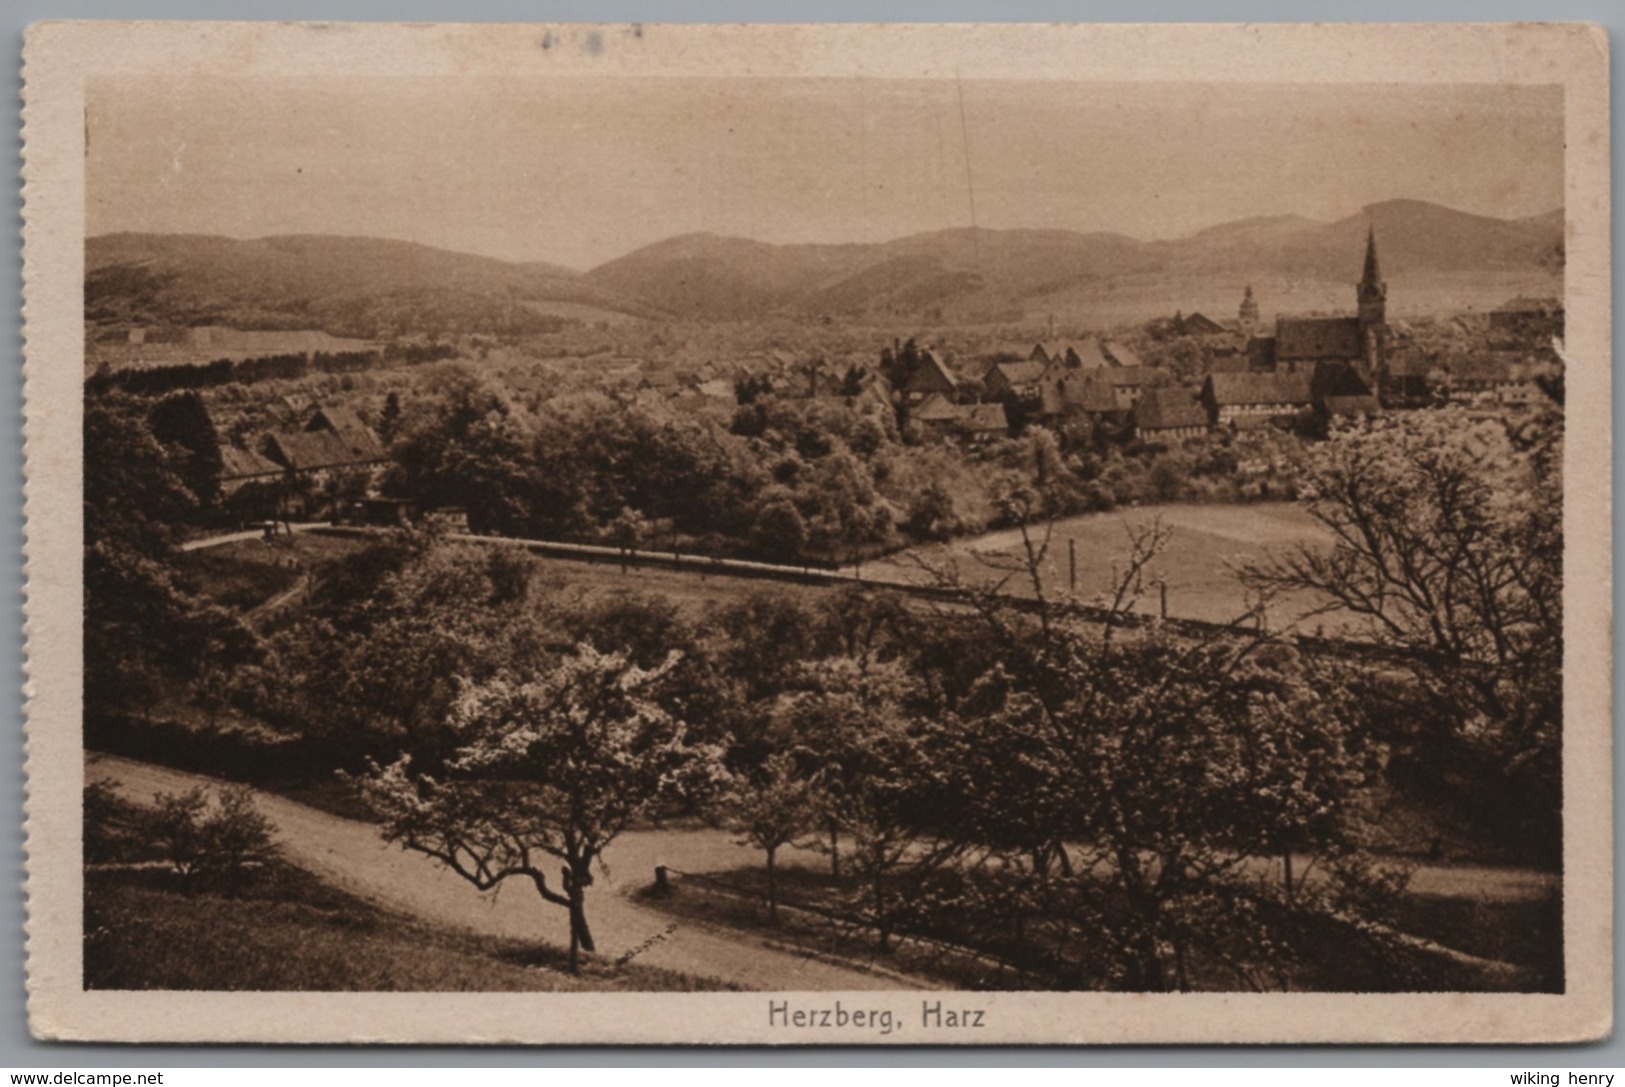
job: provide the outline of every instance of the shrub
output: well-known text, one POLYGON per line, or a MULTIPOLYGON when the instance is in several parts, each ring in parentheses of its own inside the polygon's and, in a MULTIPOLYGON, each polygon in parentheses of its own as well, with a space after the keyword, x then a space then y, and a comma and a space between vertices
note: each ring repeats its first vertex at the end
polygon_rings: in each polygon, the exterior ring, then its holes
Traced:
POLYGON ((1168 502, 1177 500, 1183 496, 1186 484, 1186 473, 1183 465, 1171 456, 1166 455, 1156 459, 1151 465, 1148 475, 1149 488, 1153 496, 1159 501, 1168 502))
POLYGON ((162 850, 178 874, 187 879, 199 876, 214 876, 237 880, 251 866, 269 861, 276 853, 269 821, 255 808, 251 791, 243 786, 223 786, 212 804, 205 789, 199 786, 180 794, 157 793, 155 808, 146 819, 146 836, 162 850))
POLYGON ((962 527, 955 510, 954 500, 950 491, 938 481, 931 481, 913 498, 904 528, 916 537, 925 540, 946 540, 962 527))
POLYGON ((237 876, 252 864, 263 864, 276 854, 269 821, 255 807, 251 791, 243 786, 228 786, 221 789, 214 812, 203 824, 204 861, 207 869, 237 876))
POLYGON ((788 498, 777 498, 764 505, 758 514, 751 531, 751 542, 755 549, 768 558, 783 561, 792 561, 800 557, 807 542, 807 527, 800 513, 788 498))
POLYGON ((155 807, 148 820, 146 830, 153 843, 162 849, 167 858, 181 876, 190 877, 197 871, 202 851, 201 826, 207 806, 204 790, 200 786, 182 794, 158 793, 155 797, 155 807))

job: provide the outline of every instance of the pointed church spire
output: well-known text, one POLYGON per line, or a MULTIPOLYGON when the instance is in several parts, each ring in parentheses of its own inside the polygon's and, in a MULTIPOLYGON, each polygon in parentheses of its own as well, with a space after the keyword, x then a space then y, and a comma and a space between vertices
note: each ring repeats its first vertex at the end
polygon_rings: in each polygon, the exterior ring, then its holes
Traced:
POLYGON ((1385 321, 1386 286, 1381 277, 1373 226, 1368 231, 1368 236, 1363 275, 1357 287, 1357 302, 1359 319, 1362 326, 1382 326, 1385 321))
POLYGON ((1388 284, 1383 283, 1383 269, 1376 261, 1376 226, 1365 231, 1365 275, 1360 276, 1360 286, 1355 287, 1355 298, 1360 316, 1360 338, 1365 341, 1365 365, 1368 374, 1378 374, 1383 368, 1383 342, 1384 328, 1388 327, 1388 284))
POLYGON ((1374 233, 1374 225, 1368 227, 1368 240, 1364 265, 1364 270, 1360 286, 1362 295, 1385 294, 1385 285, 1382 283, 1374 233))

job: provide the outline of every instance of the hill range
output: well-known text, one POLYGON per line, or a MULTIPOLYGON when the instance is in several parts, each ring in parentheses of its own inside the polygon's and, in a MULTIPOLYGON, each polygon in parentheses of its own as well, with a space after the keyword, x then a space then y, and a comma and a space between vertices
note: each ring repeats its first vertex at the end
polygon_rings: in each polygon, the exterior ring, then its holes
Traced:
POLYGON ((1563 211, 1513 221, 1475 215, 1420 201, 1394 199, 1330 224, 1290 215, 1239 220, 1172 241, 1141 241, 1118 234, 1043 230, 948 229, 874 244, 778 245, 701 233, 669 238, 583 272, 541 263, 516 263, 397 241, 341 236, 282 236, 248 241, 201 235, 110 234, 86 240, 86 307, 89 320, 195 324, 216 321, 247 327, 319 327, 339 335, 375 336, 434 326, 438 331, 514 330, 548 319, 752 320, 767 316, 895 319, 901 317, 952 322, 1036 320, 1050 314, 1100 327, 1184 308, 1230 314, 1245 283, 1254 284, 1265 312, 1349 307, 1349 286, 1358 278, 1367 228, 1375 230, 1395 311, 1488 308, 1516 294, 1561 294, 1563 211))

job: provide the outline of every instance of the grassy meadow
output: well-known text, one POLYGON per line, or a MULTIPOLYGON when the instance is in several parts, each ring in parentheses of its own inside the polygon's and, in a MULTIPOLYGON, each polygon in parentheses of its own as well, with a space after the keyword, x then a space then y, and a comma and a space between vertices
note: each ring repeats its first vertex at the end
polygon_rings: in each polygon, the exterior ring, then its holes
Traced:
MULTIPOLYGON (((1158 581, 1166 582, 1169 616, 1224 623, 1245 614, 1250 605, 1247 592, 1234 575, 1239 567, 1305 545, 1313 547, 1330 543, 1328 531, 1299 505, 1287 503, 1256 503, 1243 505, 1197 504, 1149 505, 1075 517, 1057 521, 1042 568, 1047 596, 1058 597, 1069 591, 1069 540, 1076 553, 1076 596, 1087 603, 1112 591, 1126 564, 1133 535, 1159 523, 1168 531, 1165 547, 1146 569, 1139 611, 1153 613, 1160 607, 1158 581)), ((1020 530, 1009 529, 954 541, 945 546, 912 549, 866 567, 874 576, 918 580, 925 577, 918 564, 952 565, 971 584, 989 584, 1023 556, 1020 530)), ((1272 606, 1267 620, 1279 629, 1314 607, 1315 601, 1283 598, 1272 606)), ((1333 615, 1312 620, 1307 629, 1323 626, 1328 633, 1344 629, 1333 615)), ((1026 596, 1032 590, 1023 576, 1009 581, 1005 591, 1026 596)), ((1036 543, 1044 539, 1042 525, 1028 530, 1036 543)))

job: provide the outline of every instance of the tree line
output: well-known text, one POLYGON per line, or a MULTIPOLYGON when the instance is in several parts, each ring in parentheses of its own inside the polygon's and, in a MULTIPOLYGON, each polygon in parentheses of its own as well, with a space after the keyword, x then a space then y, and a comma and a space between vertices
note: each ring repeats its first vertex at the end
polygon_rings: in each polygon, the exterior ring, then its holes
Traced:
POLYGON ((1012 525, 1014 507, 1000 499, 1025 486, 1040 496, 1026 517, 1063 517, 1143 501, 1217 501, 1291 497, 1303 444, 1287 435, 1249 434, 1187 450, 1124 450, 1092 433, 1074 435, 1033 426, 1025 434, 973 450, 922 442, 901 427, 894 407, 871 385, 848 396, 788 397, 753 384, 724 420, 596 392, 563 395, 528 404, 495 381, 455 364, 434 372, 428 391, 405 402, 384 491, 428 505, 464 506, 474 530, 507 535, 591 540, 789 563, 848 563, 908 546, 1012 525), (1265 466, 1244 478, 1242 464, 1265 466))
POLYGON ((338 374, 357 373, 399 365, 417 365, 457 356, 457 349, 448 343, 392 344, 378 350, 300 353, 290 353, 241 359, 219 359, 197 365, 188 363, 121 369, 101 368, 87 380, 87 392, 93 395, 114 390, 140 396, 161 396, 171 392, 212 388, 234 383, 247 384, 273 380, 298 380, 313 374, 338 374))

